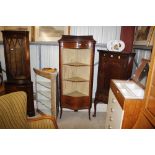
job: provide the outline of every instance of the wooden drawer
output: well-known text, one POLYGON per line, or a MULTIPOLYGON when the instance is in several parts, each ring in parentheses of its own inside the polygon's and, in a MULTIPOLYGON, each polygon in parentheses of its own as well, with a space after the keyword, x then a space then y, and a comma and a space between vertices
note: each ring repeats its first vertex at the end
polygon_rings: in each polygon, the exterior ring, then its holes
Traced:
POLYGON ((60 105, 64 108, 69 108, 74 110, 87 109, 90 107, 90 103, 89 98, 88 96, 80 97, 73 97, 65 95, 63 95, 62 98, 62 103, 64 104, 60 105))
POLYGON ((114 128, 112 129, 117 129, 121 128, 122 124, 122 120, 124 112, 123 111, 114 94, 110 88, 109 95, 108 106, 107 110, 106 123, 105 128, 111 129, 114 128))
POLYGON ((115 96, 119 103, 123 110, 123 108, 125 99, 123 95, 122 95, 120 91, 116 86, 112 80, 111 82, 111 88, 115 96))

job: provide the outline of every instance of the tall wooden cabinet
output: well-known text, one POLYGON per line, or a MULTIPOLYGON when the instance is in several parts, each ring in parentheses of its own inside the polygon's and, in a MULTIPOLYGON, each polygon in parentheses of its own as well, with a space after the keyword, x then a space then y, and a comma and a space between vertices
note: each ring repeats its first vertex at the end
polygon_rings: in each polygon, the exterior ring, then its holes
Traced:
POLYGON ((96 115, 96 107, 97 103, 108 103, 108 97, 110 85, 110 80, 113 79, 119 79, 126 80, 130 78, 131 76, 133 64, 135 53, 116 52, 106 51, 102 50, 98 50, 99 54, 99 60, 98 71, 97 88, 95 96, 94 105, 94 118, 96 115))
POLYGON ((33 83, 31 82, 30 67, 30 61, 29 42, 29 32, 27 31, 2 31, 4 48, 5 62, 6 68, 6 72, 7 80, 4 82, 5 88, 6 93, 8 93, 16 91, 25 91, 27 94, 27 113, 30 117, 31 116, 35 115, 34 109, 33 96, 33 83))
POLYGON ((134 128, 144 128, 142 129, 147 128, 145 129, 149 128, 152 129, 150 128, 155 128, 155 60, 154 62, 155 58, 155 41, 154 43, 151 57, 151 61, 149 66, 149 70, 146 86, 144 101, 144 107, 140 115, 138 120, 135 125, 134 128))
POLYGON ((59 69, 60 91, 60 105, 61 109, 60 114, 60 119, 61 117, 63 108, 68 108, 77 111, 81 109, 88 109, 89 113, 89 120, 90 118, 90 111, 92 104, 92 97, 93 75, 94 55, 95 45, 95 41, 92 36, 75 36, 63 35, 61 39, 59 41, 59 69))

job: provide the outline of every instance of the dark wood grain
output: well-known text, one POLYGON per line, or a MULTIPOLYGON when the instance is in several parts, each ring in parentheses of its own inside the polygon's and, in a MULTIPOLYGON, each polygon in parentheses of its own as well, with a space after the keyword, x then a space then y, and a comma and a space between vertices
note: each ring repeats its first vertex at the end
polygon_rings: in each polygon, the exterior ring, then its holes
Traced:
MULTIPOLYGON (((89 118, 90 120, 90 110, 92 106, 92 95, 93 79, 94 59, 95 45, 96 41, 93 38, 93 36, 77 36, 67 35, 63 35, 61 39, 59 41, 59 74, 60 92, 60 119, 62 115, 62 109, 65 108, 71 109, 75 111, 77 111, 81 109, 88 109, 89 118), (64 95, 63 94, 63 87, 62 78, 63 80, 62 73, 62 52, 63 48, 76 49, 90 49, 91 54, 90 59, 90 70, 89 87, 89 94, 88 96, 80 97, 75 97, 64 95)), ((81 56, 82 58, 82 55, 81 56)))
POLYGON ((6 69, 6 73, 7 79, 5 82, 5 89, 6 93, 8 93, 16 91, 25 91, 27 94, 27 101, 28 99, 27 106, 27 112, 29 116, 34 116, 35 114, 34 110, 33 93, 33 83, 31 82, 30 65, 30 59, 29 40, 29 32, 27 31, 2 31, 4 48, 5 61, 6 69))
POLYGON ((116 52, 106 51, 102 50, 98 50, 99 54, 99 58, 98 73, 97 84, 97 88, 95 96, 94 105, 94 118, 96 115, 96 107, 97 103, 101 102, 102 103, 108 103, 108 99, 110 84, 111 79, 119 79, 126 80, 130 78, 131 76, 133 64, 135 53, 116 52))

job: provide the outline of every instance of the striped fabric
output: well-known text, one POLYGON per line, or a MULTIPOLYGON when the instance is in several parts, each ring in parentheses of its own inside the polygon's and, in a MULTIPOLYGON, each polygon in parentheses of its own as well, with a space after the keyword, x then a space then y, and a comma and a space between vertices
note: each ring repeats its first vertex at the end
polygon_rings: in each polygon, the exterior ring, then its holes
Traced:
POLYGON ((25 92, 20 91, 18 92, 14 92, 0 97, 0 128, 3 129, 17 129, 38 128, 57 128, 56 121, 51 119, 36 119, 35 117, 34 122, 32 118, 30 122, 29 120, 28 122, 26 113, 27 109, 27 97, 25 92))
POLYGON ((54 125, 53 121, 50 120, 52 119, 40 119, 42 120, 30 121, 29 122, 29 128, 38 129, 49 129, 54 128, 52 129, 57 128, 55 124, 54 125))

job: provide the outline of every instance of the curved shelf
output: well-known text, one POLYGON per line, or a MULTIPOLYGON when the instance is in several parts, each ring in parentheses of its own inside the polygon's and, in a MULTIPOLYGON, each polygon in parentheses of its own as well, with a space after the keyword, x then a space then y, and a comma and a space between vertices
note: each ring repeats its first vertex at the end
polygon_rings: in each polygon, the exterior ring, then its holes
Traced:
POLYGON ((64 63, 63 65, 74 66, 76 67, 77 65, 77 67, 82 66, 89 66, 91 65, 79 62, 72 62, 68 63, 64 63))
POLYGON ((86 82, 90 81, 83 78, 79 77, 70 77, 72 78, 64 79, 65 81, 76 82, 86 82))

